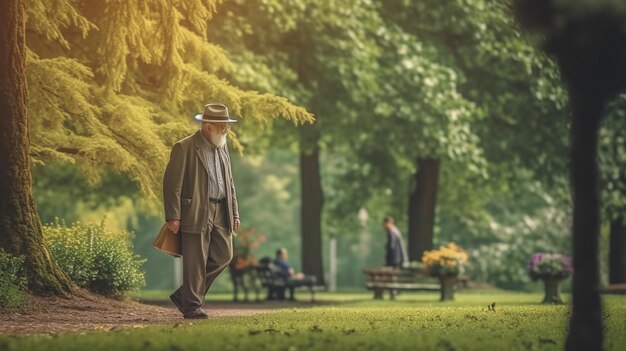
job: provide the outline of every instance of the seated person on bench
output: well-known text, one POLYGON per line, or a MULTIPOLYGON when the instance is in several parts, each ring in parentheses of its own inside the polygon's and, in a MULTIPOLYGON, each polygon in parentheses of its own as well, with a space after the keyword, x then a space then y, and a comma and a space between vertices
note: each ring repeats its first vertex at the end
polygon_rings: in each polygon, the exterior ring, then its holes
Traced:
MULTIPOLYGON (((291 268, 287 262, 288 257, 288 253, 286 248, 279 248, 276 252, 276 258, 274 263, 277 268, 276 275, 284 279, 290 291, 290 299, 294 301, 294 290, 296 286, 301 285, 309 281, 302 272, 296 272, 291 268)), ((284 294, 284 290, 278 290, 277 293, 277 299, 281 300, 285 298, 284 294)))

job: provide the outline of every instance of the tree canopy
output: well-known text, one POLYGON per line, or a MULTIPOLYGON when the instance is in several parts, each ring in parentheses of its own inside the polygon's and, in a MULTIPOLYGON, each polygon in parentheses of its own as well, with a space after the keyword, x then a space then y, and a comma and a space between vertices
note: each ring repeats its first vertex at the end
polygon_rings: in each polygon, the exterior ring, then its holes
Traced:
MULTIPOLYGON (((191 116, 202 109, 205 102, 220 101, 228 106, 232 114, 258 125, 265 125, 275 118, 284 118, 296 124, 313 121, 312 115, 302 108, 292 104, 284 97, 237 88, 222 77, 237 68, 221 48, 207 40, 207 22, 215 13, 216 1, 206 0, 180 1, 112 1, 104 2, 57 0, 50 4, 42 0, 28 0, 28 75, 31 121, 33 132, 31 154, 36 163, 61 160, 77 164, 91 183, 97 183, 104 168, 127 174, 150 200, 156 200, 160 192, 162 172, 170 146, 192 130, 191 116)), ((235 147, 242 148, 235 139, 235 147)))

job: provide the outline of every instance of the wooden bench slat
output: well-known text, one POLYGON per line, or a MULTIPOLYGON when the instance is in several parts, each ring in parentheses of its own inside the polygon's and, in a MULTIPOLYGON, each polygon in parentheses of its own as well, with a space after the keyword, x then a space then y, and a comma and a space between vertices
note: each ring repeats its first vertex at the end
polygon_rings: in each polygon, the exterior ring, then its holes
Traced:
POLYGON ((366 284, 366 288, 371 289, 383 288, 386 289, 411 290, 440 291, 440 284, 426 284, 404 283, 390 283, 380 284, 367 282, 366 284))
MULTIPOLYGON (((397 290, 430 291, 440 291, 440 283, 427 275, 425 271, 418 269, 396 269, 384 268, 382 269, 364 269, 363 273, 367 275, 366 288, 370 290, 374 290, 374 298, 382 298, 382 293, 385 289, 390 291, 397 290)), ((469 280, 467 276, 459 276, 457 280, 457 287, 466 287, 469 280)))

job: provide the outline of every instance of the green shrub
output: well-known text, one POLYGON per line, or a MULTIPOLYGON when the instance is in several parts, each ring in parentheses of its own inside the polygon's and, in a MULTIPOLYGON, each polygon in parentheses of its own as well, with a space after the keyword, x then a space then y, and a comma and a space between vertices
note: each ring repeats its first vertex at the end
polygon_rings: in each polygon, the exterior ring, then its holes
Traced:
POLYGON ((16 257, 7 253, 0 247, 0 307, 11 308, 20 308, 25 306, 27 302, 22 290, 26 282, 23 270, 24 261, 24 257, 16 257))
POLYGON ((77 285, 96 293, 111 296, 118 296, 127 291, 138 289, 144 285, 144 276, 139 267, 146 261, 134 254, 131 239, 132 234, 126 231, 112 232, 105 229, 104 222, 98 224, 77 222, 69 227, 57 220, 54 224, 43 226, 45 241, 52 255, 60 266, 77 285))

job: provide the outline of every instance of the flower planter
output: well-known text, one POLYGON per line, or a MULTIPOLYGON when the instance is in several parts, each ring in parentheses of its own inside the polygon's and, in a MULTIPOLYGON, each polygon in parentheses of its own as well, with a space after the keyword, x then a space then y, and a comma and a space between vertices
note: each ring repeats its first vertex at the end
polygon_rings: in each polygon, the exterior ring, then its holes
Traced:
POLYGON ((561 284, 564 278, 554 277, 541 277, 544 284, 544 290, 545 294, 544 299, 542 303, 547 304, 562 304, 564 303, 561 298, 560 293, 561 288, 561 284))
POLYGON ((422 256, 422 261, 428 274, 439 279, 440 287, 440 301, 447 301, 454 300, 454 295, 459 275, 463 273, 468 260, 468 256, 467 252, 452 242, 447 245, 441 246, 436 250, 425 251, 422 256))
POLYGON ((454 294, 456 287, 457 279, 457 275, 443 275, 438 277, 440 284, 440 301, 449 301, 454 300, 454 294))
POLYGON ((535 281, 541 279, 544 283, 544 290, 545 294, 543 304, 563 304, 560 294, 561 284, 563 280, 570 276, 573 272, 572 260, 569 256, 557 253, 544 253, 540 252, 532 255, 528 266, 530 278, 535 281))

